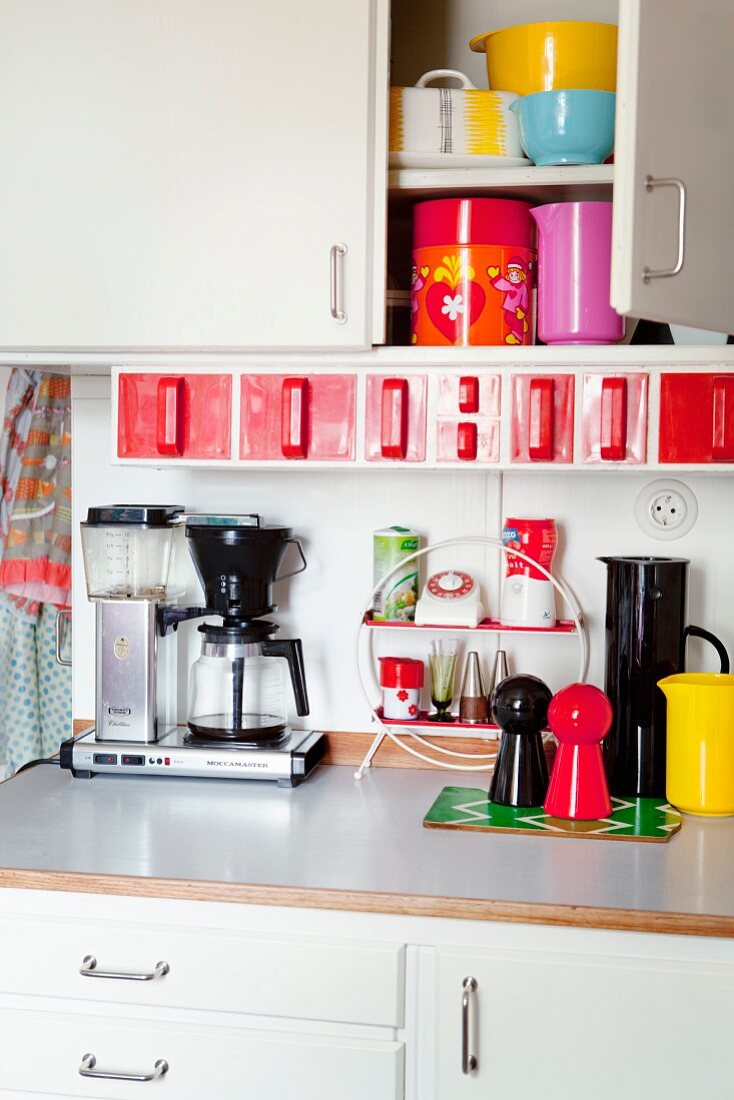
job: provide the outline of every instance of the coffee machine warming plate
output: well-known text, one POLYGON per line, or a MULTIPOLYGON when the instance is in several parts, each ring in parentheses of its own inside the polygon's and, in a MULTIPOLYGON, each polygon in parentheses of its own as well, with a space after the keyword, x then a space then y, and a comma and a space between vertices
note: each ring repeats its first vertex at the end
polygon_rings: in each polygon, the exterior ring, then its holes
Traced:
POLYGON ((187 744, 188 730, 184 727, 173 727, 153 744, 97 741, 94 729, 61 744, 60 767, 70 770, 76 778, 91 778, 97 774, 263 780, 276 781, 279 786, 293 787, 299 785, 309 774, 322 758, 326 750, 326 737, 322 732, 292 730, 287 738, 275 747, 231 745, 202 747, 187 744))

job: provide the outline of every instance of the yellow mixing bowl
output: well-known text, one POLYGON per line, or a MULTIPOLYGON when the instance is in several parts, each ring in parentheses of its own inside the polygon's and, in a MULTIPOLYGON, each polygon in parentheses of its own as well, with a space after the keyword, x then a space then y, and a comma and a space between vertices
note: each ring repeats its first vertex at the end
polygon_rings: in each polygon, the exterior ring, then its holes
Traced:
POLYGON ((657 683, 667 699, 666 796, 668 801, 683 812, 706 816, 734 816, 734 674, 681 673, 664 678, 657 683))
POLYGON ((616 92, 617 26, 610 24, 593 22, 563 21, 519 25, 478 35, 470 41, 472 51, 486 53, 489 89, 513 92, 523 96, 546 90, 567 89, 592 89, 616 92))

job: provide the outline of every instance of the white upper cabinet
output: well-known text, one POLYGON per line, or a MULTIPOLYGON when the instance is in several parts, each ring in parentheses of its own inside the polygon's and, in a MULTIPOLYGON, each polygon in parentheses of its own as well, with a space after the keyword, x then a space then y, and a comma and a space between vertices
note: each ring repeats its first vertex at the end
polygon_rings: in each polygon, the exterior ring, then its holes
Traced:
POLYGON ((365 347, 372 343, 372 294, 374 270, 375 177, 382 181, 384 122, 386 96, 387 12, 382 0, 80 0, 0 0, 0 347, 74 349, 365 347))
POLYGON ((731 229, 734 186, 734 85, 734 2, 726 0, 620 0, 619 59, 615 164, 612 303, 619 312, 726 332, 734 330, 734 252, 731 229))

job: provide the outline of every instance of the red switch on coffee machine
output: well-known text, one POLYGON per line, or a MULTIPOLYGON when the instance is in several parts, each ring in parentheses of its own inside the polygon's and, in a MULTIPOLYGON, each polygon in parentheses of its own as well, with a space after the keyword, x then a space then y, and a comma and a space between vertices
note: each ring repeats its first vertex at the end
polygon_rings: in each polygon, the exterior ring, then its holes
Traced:
POLYGON ((612 810, 600 744, 611 726, 613 714, 612 705, 603 691, 591 685, 575 683, 563 689, 554 696, 548 709, 548 723, 559 743, 544 806, 546 813, 559 818, 582 820, 594 820, 607 817, 612 810))

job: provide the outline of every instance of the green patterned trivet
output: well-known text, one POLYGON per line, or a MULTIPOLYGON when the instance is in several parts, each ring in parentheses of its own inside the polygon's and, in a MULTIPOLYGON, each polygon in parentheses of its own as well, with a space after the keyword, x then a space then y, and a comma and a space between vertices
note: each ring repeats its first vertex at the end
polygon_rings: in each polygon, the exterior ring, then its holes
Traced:
POLYGON ((555 818, 545 813, 542 807, 528 807, 516 808, 490 803, 485 790, 450 786, 443 789, 422 822, 428 828, 464 829, 505 833, 531 833, 548 836, 655 842, 666 842, 682 825, 682 815, 667 803, 653 798, 612 798, 613 810, 608 818, 591 821, 575 821, 555 818))

